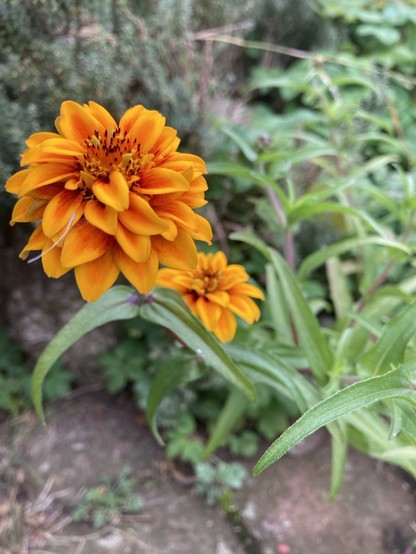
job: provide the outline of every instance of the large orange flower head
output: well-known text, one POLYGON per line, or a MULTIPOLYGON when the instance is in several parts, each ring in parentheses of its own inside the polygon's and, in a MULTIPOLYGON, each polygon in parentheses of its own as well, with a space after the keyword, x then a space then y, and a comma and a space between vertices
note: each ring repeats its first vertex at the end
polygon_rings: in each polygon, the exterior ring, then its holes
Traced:
POLYGON ((175 290, 180 293, 194 314, 199 317, 207 329, 213 332, 221 342, 231 341, 235 336, 237 324, 235 314, 250 324, 258 320, 260 316, 260 310, 252 298, 265 299, 262 291, 252 284, 248 283, 249 276, 243 266, 235 264, 228 265, 227 259, 223 251, 213 254, 198 253, 198 263, 196 268, 190 271, 178 270, 166 268, 160 270, 157 280, 157 285, 175 290))
POLYGON ((209 223, 193 210, 205 205, 204 195, 207 185, 203 175, 206 170, 203 160, 197 156, 176 151, 180 142, 174 129, 165 125, 165 118, 159 113, 137 105, 127 110, 117 123, 106 109, 94 102, 82 105, 72 101, 64 101, 56 124, 58 133, 42 132, 31 135, 27 141, 27 150, 22 154, 21 166, 28 166, 11 177, 6 184, 6 190, 19 196, 13 212, 11 223, 40 221, 20 255, 24 259, 33 251, 39 251, 46 275, 58 278, 73 268, 79 289, 85 301, 94 301, 114 283, 121 272, 141 293, 148 292, 154 285, 160 264, 188 271, 197 265, 195 238, 210 243, 212 232, 209 223))

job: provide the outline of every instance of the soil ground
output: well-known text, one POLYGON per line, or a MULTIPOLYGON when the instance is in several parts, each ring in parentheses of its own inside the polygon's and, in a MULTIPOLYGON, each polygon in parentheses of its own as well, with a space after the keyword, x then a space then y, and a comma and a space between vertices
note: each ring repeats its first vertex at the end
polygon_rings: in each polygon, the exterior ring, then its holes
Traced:
MULTIPOLYGON (((132 553, 157 554, 413 554, 412 542, 416 536, 416 504, 414 483, 396 468, 369 459, 354 451, 350 451, 343 489, 334 501, 328 501, 330 450, 325 434, 314 441, 312 448, 286 456, 258 477, 249 477, 244 486, 234 497, 236 519, 232 521, 225 516, 222 507, 209 507, 184 476, 173 468, 147 428, 142 417, 127 396, 111 397, 102 392, 85 392, 85 388, 65 400, 47 407, 47 427, 41 425, 32 412, 0 425, 0 554, 127 554, 132 553), (143 504, 143 511, 135 516, 123 516, 102 529, 94 530, 92 525, 72 523, 70 514, 88 487, 96 486, 104 474, 117 475, 123 465, 131 466, 143 504)), ((243 462, 251 472, 255 459, 243 462)))

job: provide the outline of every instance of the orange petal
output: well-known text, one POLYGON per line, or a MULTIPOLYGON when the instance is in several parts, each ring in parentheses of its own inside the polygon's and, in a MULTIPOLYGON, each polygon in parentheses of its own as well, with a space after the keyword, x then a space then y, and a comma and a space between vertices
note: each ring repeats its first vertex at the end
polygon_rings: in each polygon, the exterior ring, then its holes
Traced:
POLYGON ((243 319, 250 324, 256 321, 260 318, 260 311, 258 307, 252 299, 248 297, 233 295, 231 293, 230 298, 229 309, 234 313, 243 319))
POLYGON ((212 271, 216 273, 225 270, 227 266, 227 259, 223 251, 217 251, 213 256, 211 264, 212 271))
POLYGON ((247 281, 249 277, 243 267, 237 264, 229 264, 225 269, 222 276, 220 285, 222 290, 228 290, 236 285, 247 281))
POLYGON ((196 304, 196 312, 198 316, 201 320, 206 328, 210 331, 214 330, 221 316, 222 312, 222 308, 218 304, 212 303, 204 297, 202 296, 197 299, 196 304))
POLYGON ((116 232, 118 219, 116 210, 97 201, 98 200, 91 199, 85 204, 84 215, 85 219, 95 227, 110 235, 115 235, 116 232))
POLYGON ((75 276, 78 287, 84 300, 91 302, 95 301, 107 291, 115 282, 119 274, 119 269, 114 260, 113 253, 110 249, 105 254, 94 260, 84 264, 78 265, 75 269, 75 276))
POLYGON ((194 219, 195 227, 191 234, 194 239, 203 241, 209 244, 211 244, 212 239, 213 235, 212 229, 210 223, 204 218, 198 214, 194 213, 194 219))
POLYGON ((29 148, 33 148, 41 144, 46 140, 48 140, 53 138, 57 138, 60 136, 56 133, 52 132, 36 132, 38 133, 33 133, 26 141, 26 143, 29 148))
POLYGON ((188 191, 190 186, 187 180, 180 174, 171 170, 157 167, 143 172, 139 183, 143 194, 156 195, 177 192, 183 192, 188 191))
POLYGON ((113 242, 113 237, 104 233, 95 227, 89 224, 86 220, 82 219, 71 229, 65 239, 63 243, 61 260, 64 267, 74 267, 96 259, 103 255, 106 251, 110 249, 113 242))
POLYGON ((49 238, 46 244, 41 258, 44 271, 50 277, 55 278, 59 278, 71 269, 63 267, 61 261, 61 257, 62 249, 56 246, 51 248, 53 243, 49 238))
POLYGON ((171 127, 165 126, 159 138, 152 149, 152 152, 157 156, 165 156, 168 152, 176 150, 179 144, 179 139, 177 139, 177 131, 171 127))
POLYGON ((38 188, 55 183, 62 183, 62 187, 68 178, 74 176, 74 168, 66 164, 54 163, 49 163, 40 165, 29 170, 25 179, 20 188, 19 194, 24 195, 38 188))
POLYGON ((174 289, 175 290, 182 294, 189 290, 192 285, 192 279, 187 273, 189 272, 181 272, 177 270, 168 268, 163 268, 159 270, 157 277, 156 285, 161 287, 174 289), (184 286, 184 280, 186 284, 184 286))
POLYGON ((78 142, 82 144, 89 137, 93 136, 96 131, 103 132, 104 128, 102 124, 85 108, 79 104, 73 101, 63 101, 61 108, 61 114, 57 119, 55 123, 58 130, 64 137, 78 142))
POLYGON ((129 187, 123 175, 118 171, 114 171, 110 173, 108 183, 100 179, 95 182, 92 187, 93 192, 97 199, 106 205, 118 211, 126 210, 129 206, 129 187))
POLYGON ((94 101, 90 101, 88 104, 83 106, 89 111, 92 116, 102 124, 104 128, 111 131, 111 130, 115 131, 118 127, 116 122, 109 112, 102 106, 94 101))
POLYGON ((169 241, 173 241, 177 236, 178 232, 178 228, 174 222, 171 219, 165 218, 162 219, 169 225, 169 229, 161 234, 162 237, 169 241))
POLYGON ((236 332, 237 326, 236 319, 230 310, 224 309, 218 321, 214 332, 218 339, 223 342, 227 342, 231 341, 234 337, 236 332))
POLYGON ((148 235, 138 235, 128 230, 121 224, 119 224, 115 235, 118 243, 125 253, 136 262, 143 262, 147 260, 151 251, 151 241, 148 235))
POLYGON ((46 248, 46 244, 50 245, 53 243, 44 235, 41 225, 38 225, 31 235, 28 242, 18 256, 22 259, 27 259, 29 253, 33 250, 42 250, 46 248))
POLYGON ((129 257, 120 247, 115 247, 114 252, 115 260, 121 272, 140 293, 147 293, 152 289, 155 283, 158 271, 159 263, 158 257, 156 252, 152 250, 147 261, 143 262, 136 262, 129 257))
POLYGON ((136 120, 132 126, 129 133, 131 140, 137 139, 137 143, 139 144, 141 153, 148 153, 152 148, 161 135, 162 132, 165 126, 166 120, 159 112, 152 110, 145 110, 136 120))
POLYGON ((152 237, 152 244, 156 249, 159 255, 160 263, 170 268, 189 270, 195 268, 197 264, 197 253, 194 241, 192 239, 189 234, 184 231, 180 230, 175 240, 171 241, 168 241, 159 236, 152 237))
POLYGON ((16 203, 13 210, 10 225, 20 222, 31 222, 41 218, 45 208, 47 202, 44 200, 31 198, 31 197, 26 196, 19 199, 16 203))
POLYGON ((229 292, 234 295, 247 296, 263 300, 265 298, 263 293, 260 289, 253 285, 249 283, 242 283, 234 286, 229 292))
POLYGON ((123 115, 120 120, 119 126, 122 133, 126 133, 130 131, 135 122, 146 110, 145 106, 140 105, 136 105, 128 109, 123 115))
POLYGON ((223 307, 227 307, 229 303, 230 298, 228 293, 224 291, 214 291, 216 292, 208 293, 206 294, 206 298, 212 302, 217 304, 223 307))
POLYGON ((27 176, 31 173, 32 169, 25 169, 17 172, 10 177, 5 184, 5 188, 7 192, 21 196, 20 191, 23 184, 27 176))
POLYGON ((129 230, 137 234, 142 234, 153 235, 163 233, 169 229, 169 225, 158 216, 150 205, 145 199, 134 193, 130 193, 130 205, 128 209, 119 213, 119 220, 129 230))
POLYGON ((44 153, 57 154, 64 157, 80 157, 84 154, 85 150, 83 146, 77 142, 58 136, 58 138, 49 139, 43 142, 40 148, 40 152, 44 153))
POLYGON ((158 215, 165 218, 171 219, 179 224, 186 229, 194 231, 197 227, 197 222, 195 216, 196 214, 185 204, 179 201, 174 201, 158 209, 158 215))
POLYGON ((67 226, 72 217, 73 222, 74 224, 78 209, 83 201, 83 194, 78 192, 63 190, 49 202, 45 210, 42 221, 42 227, 45 235, 51 238, 67 226))

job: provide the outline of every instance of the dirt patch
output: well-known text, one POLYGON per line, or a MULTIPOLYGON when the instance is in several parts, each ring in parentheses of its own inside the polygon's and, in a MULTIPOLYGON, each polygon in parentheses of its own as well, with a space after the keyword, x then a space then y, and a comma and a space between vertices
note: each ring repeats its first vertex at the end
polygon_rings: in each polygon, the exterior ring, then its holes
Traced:
MULTIPOLYGON (((234 496, 241 522, 240 529, 225 516, 221 508, 209 508, 190 486, 178 480, 170 469, 163 452, 147 429, 141 416, 127 396, 110 397, 100 392, 86 394, 57 403, 47 409, 47 427, 42 427, 32 413, 0 426, 0 534, 8 543, 0 548, 2 554, 46 553, 63 554, 129 553, 172 554, 412 554, 411 542, 416 535, 416 506, 414 490, 406 477, 394 468, 371 460, 354 451, 350 452, 344 486, 336 501, 328 501, 330 453, 326 439, 311 452, 285 457, 257 478, 250 477, 243 490, 234 496), (97 485, 103 474, 117 475, 123 465, 130 465, 137 483, 137 491, 143 498, 143 511, 136 516, 123 517, 97 532, 89 525, 71 523, 70 515, 86 488, 97 485), (246 528, 255 539, 250 546, 240 544, 241 528, 246 528)), ((250 471, 253 464, 245 462, 250 471)))

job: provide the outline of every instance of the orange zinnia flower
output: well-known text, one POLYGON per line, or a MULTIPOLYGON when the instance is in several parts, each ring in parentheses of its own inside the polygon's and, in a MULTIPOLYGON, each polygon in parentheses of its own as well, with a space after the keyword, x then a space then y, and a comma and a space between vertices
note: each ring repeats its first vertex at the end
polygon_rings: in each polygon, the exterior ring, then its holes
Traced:
POLYGON ((198 264, 195 270, 189 271, 178 270, 165 268, 160 270, 156 284, 162 287, 173 289, 180 293, 194 314, 199 317, 207 329, 213 332, 221 342, 231 341, 235 336, 237 324, 235 314, 251 324, 260 318, 260 310, 252 298, 264 299, 263 293, 256 287, 248 282, 249 276, 241 265, 231 264, 227 266, 227 259, 224 253, 220 251, 215 254, 198 253, 198 264))
POLYGON ((32 250, 40 250, 44 270, 48 276, 58 278, 73 268, 83 299, 93 302, 115 282, 120 272, 142 293, 148 292, 154 285, 160 263, 173 268, 190 270, 197 265, 197 254, 194 238, 210 243, 212 232, 209 223, 193 210, 205 204, 204 195, 207 185, 203 175, 206 170, 203 160, 195 155, 177 152, 179 141, 175 130, 165 125, 165 118, 159 113, 137 105, 127 110, 118 124, 103 107, 94 102, 82 105, 72 101, 64 101, 55 124, 59 133, 43 132, 32 134, 27 141, 28 148, 22 155, 21 165, 28 167, 14 174, 6 184, 7 191, 19 195, 10 223, 40 221, 20 255, 24 260, 32 250))

